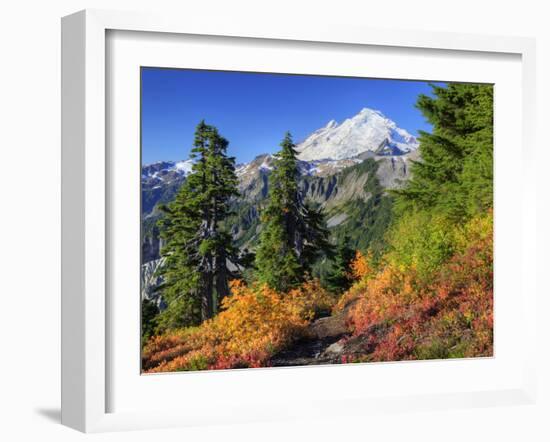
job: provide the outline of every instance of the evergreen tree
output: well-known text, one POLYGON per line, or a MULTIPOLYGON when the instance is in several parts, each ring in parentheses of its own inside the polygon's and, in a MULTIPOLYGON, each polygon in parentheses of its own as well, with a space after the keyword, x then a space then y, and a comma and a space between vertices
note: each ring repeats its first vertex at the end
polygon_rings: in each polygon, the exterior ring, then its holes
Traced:
POLYGON ((350 270, 350 263, 354 260, 356 251, 348 246, 349 242, 349 237, 346 236, 338 243, 333 260, 332 266, 329 273, 325 278, 324 284, 332 293, 343 293, 351 287, 353 280, 350 270))
POLYGON ((287 133, 281 144, 281 150, 277 153, 274 168, 269 180, 269 191, 267 207, 263 211, 261 217, 263 228, 256 256, 256 263, 258 280, 279 291, 287 291, 302 282, 311 270, 311 266, 318 257, 325 253, 330 252, 330 245, 328 239, 328 231, 321 211, 303 203, 298 186, 299 171, 295 148, 290 133, 287 133))
POLYGON ((212 317, 216 313, 221 299, 229 294, 228 280, 238 277, 238 271, 245 260, 233 243, 231 235, 222 228, 223 221, 230 215, 229 204, 231 198, 238 195, 235 171, 234 158, 226 156, 228 141, 220 136, 215 127, 207 125, 202 121, 197 127, 191 156, 194 160, 192 172, 181 187, 173 202, 162 208, 166 216, 160 221, 161 235, 166 241, 161 253, 165 258, 165 265, 158 270, 164 282, 158 287, 169 307, 158 318, 162 327, 169 328, 198 323, 212 317), (227 266, 231 263, 232 270, 227 266))
POLYGON ((157 323, 157 316, 159 313, 159 309, 156 304, 152 301, 147 299, 143 299, 141 303, 141 316, 142 342, 146 342, 150 337, 154 335, 157 323))
POLYGON ((421 132, 420 145, 421 160, 412 165, 412 177, 405 189, 397 192, 399 208, 403 211, 413 208, 420 209, 436 209, 454 219, 462 219, 492 206, 493 190, 493 86, 478 84, 451 84, 446 87, 433 86, 434 97, 423 95, 418 98, 417 106, 433 126, 433 133, 421 132))
POLYGON ((300 261, 305 271, 309 273, 314 262, 323 256, 333 257, 333 247, 329 240, 330 233, 327 227, 323 211, 319 208, 312 207, 313 205, 306 203, 303 208, 303 218, 300 224, 302 237, 304 241, 300 257, 300 261))

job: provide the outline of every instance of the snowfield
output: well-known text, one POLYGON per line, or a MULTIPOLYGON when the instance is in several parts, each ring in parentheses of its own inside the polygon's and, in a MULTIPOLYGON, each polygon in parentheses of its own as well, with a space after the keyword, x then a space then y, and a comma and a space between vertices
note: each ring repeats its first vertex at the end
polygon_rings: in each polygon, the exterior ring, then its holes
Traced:
POLYGON ((337 160, 353 158, 365 152, 372 152, 384 155, 401 155, 415 150, 419 147, 416 138, 403 129, 397 127, 396 123, 385 117, 380 111, 364 108, 357 115, 344 121, 340 124, 332 120, 324 127, 315 131, 304 141, 298 145, 296 149, 299 153, 299 159, 305 161, 333 159, 337 160))

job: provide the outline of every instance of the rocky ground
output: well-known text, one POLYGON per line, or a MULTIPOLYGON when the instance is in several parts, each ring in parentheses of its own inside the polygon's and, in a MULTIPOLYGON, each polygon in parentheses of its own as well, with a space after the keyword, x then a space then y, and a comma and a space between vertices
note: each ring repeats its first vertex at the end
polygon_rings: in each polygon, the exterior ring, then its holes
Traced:
MULTIPOLYGON (((349 310, 354 306, 356 302, 351 302, 340 312, 330 316, 320 318, 311 323, 307 329, 302 339, 298 340, 290 347, 276 354, 270 361, 270 365, 275 367, 288 366, 297 366, 341 363, 343 355, 355 357, 363 356, 371 352, 368 343, 368 337, 370 333, 359 336, 353 336, 346 323, 346 317, 349 310)), ((373 327, 372 333, 381 333, 380 327, 373 327)))
POLYGON ((339 341, 349 336, 349 332, 345 324, 343 313, 335 315, 318 319, 309 326, 304 337, 295 343, 290 347, 274 356, 271 361, 271 366, 289 366, 314 365, 340 362, 343 346, 339 341))

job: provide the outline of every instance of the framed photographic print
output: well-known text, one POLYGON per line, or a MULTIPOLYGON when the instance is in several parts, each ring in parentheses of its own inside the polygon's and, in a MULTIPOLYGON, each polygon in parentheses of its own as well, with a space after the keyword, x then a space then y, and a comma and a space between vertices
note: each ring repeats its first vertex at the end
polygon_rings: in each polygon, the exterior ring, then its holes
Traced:
POLYGON ((524 184, 533 179, 529 172, 532 162, 533 42, 529 39, 334 28, 257 28, 250 23, 215 25, 196 19, 179 23, 168 18, 87 10, 63 19, 63 366, 62 421, 82 431, 260 421, 293 417, 363 414, 375 409, 388 411, 530 402, 534 393, 534 366, 529 338, 534 332, 534 211, 533 194, 510 176, 521 176, 524 184))

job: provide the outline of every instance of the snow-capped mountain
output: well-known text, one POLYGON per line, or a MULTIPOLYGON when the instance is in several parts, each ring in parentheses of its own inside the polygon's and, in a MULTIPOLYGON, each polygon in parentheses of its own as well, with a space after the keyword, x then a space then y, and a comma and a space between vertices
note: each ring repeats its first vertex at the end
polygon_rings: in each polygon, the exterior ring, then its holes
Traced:
POLYGON ((142 166, 142 181, 153 180, 164 181, 176 175, 183 175, 185 176, 191 172, 193 163, 192 159, 183 161, 161 161, 142 166))
POLYGON ((162 161, 142 166, 141 184, 142 182, 142 211, 146 214, 150 213, 158 202, 167 202, 171 200, 185 179, 187 175, 191 172, 193 163, 191 159, 184 161, 162 161))
MULTIPOLYGON (((400 179, 408 175, 408 163, 411 157, 418 157, 418 143, 416 138, 403 129, 399 128, 396 123, 383 115, 380 111, 364 108, 356 115, 339 124, 333 119, 324 127, 314 132, 304 141, 297 145, 300 175, 320 178, 332 176, 346 169, 359 164, 368 158, 389 160, 381 162, 380 172, 388 165, 388 171, 380 174, 385 187, 394 187, 396 176, 400 179), (403 166, 405 172, 399 172, 403 166)), ((147 216, 152 213, 155 206, 159 203, 170 201, 192 169, 193 160, 183 161, 164 161, 142 166, 142 211, 147 216)), ((249 163, 237 165, 236 171, 239 181, 239 189, 246 194, 253 187, 258 192, 265 192, 267 188, 256 185, 259 180, 267 185, 267 178, 274 166, 274 157, 270 154, 261 154, 249 163)))
POLYGON ((383 115, 380 111, 364 108, 355 116, 344 121, 340 124, 332 120, 324 127, 315 131, 305 140, 297 145, 296 149, 299 153, 299 159, 306 161, 330 159, 334 160, 349 159, 366 152, 372 152, 379 155, 402 155, 418 149, 418 143, 416 138, 403 129, 399 128, 396 123, 383 115))

